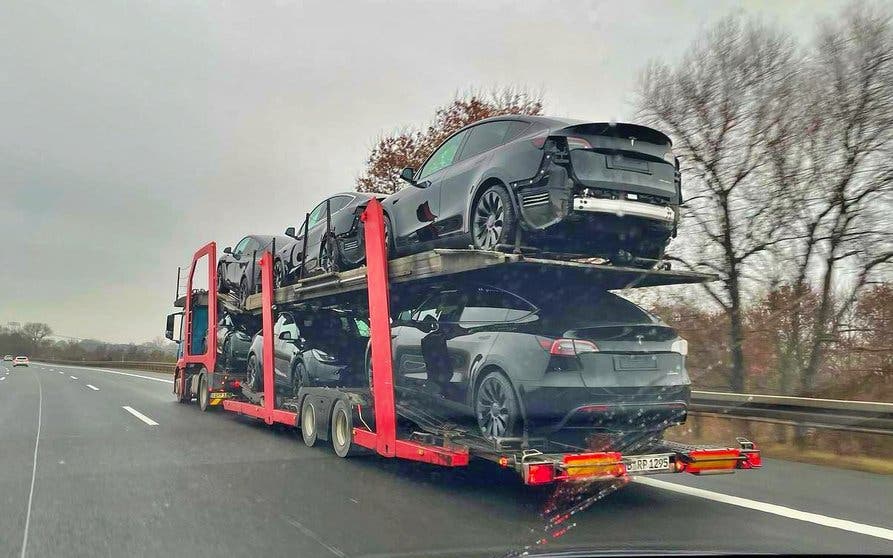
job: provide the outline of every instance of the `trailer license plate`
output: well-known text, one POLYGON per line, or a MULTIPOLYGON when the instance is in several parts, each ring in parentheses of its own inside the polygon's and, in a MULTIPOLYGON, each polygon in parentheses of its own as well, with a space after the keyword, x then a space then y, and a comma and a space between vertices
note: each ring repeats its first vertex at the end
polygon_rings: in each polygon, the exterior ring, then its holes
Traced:
POLYGON ((656 455, 650 455, 634 456, 624 459, 628 473, 632 474, 636 473, 659 472, 668 472, 673 470, 671 466, 670 459, 671 454, 658 454, 656 455))
POLYGON ((231 397, 231 394, 227 392, 212 392, 210 395, 211 398, 227 398, 231 397))

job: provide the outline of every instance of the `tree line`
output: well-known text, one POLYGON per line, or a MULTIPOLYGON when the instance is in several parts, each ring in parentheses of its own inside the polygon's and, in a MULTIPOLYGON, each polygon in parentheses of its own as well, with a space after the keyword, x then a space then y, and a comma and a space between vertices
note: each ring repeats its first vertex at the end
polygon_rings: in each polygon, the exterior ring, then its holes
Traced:
POLYGON ((14 356, 25 355, 32 359, 98 361, 172 362, 176 361, 176 346, 162 338, 140 344, 118 344, 86 339, 82 340, 56 340, 51 338, 54 332, 48 324, 37 322, 29 322, 18 328, 0 327, 0 356, 10 354, 14 356))

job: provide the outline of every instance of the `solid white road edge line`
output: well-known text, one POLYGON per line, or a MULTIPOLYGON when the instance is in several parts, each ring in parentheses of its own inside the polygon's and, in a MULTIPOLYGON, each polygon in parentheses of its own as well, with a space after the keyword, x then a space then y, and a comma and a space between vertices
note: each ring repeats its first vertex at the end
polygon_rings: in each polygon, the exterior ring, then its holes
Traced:
POLYGON ((28 537, 33 498, 36 476, 37 462, 39 442, 42 422, 42 386, 37 374, 33 374, 38 383, 39 395, 37 422, 37 429, 33 459, 32 474, 29 493, 22 545, 20 554, 21 558, 25 558, 27 549, 28 537))
POLYGON ((95 391, 99 391, 99 388, 96 387, 90 384, 87 384, 87 387, 95 391))
POLYGON ((655 479, 643 477, 634 477, 632 482, 705 499, 759 511, 788 518, 893 541, 893 530, 803 511, 787 507, 729 495, 655 479))
POLYGON ((168 383, 173 383, 173 380, 152 377, 129 373, 121 372, 113 370, 76 366, 58 365, 56 366, 63 366, 69 368, 73 368, 108 373, 139 378, 154 381, 168 383))
POLYGON ((122 408, 130 413, 145 423, 151 426, 155 426, 159 424, 157 422, 129 406, 122 406, 122 408))

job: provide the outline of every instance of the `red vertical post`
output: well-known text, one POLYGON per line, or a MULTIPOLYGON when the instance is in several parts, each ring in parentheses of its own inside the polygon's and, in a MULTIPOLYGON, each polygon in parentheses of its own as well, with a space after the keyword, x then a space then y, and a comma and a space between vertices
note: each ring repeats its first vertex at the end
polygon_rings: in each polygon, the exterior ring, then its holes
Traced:
POLYGON ((368 296, 370 320, 373 379, 373 392, 376 429, 377 452, 384 457, 394 457, 396 453, 396 420, 392 362, 392 352, 390 332, 390 313, 388 287, 387 254, 385 244, 384 217, 381 203, 372 198, 361 216, 364 226, 368 296))
POLYGON ((262 303, 261 307, 262 321, 263 351, 263 389, 265 414, 264 419, 267 424, 273 424, 273 410, 275 406, 275 386, 274 382, 273 333, 272 304, 273 300, 272 261, 272 255, 266 251, 262 256, 260 263, 261 269, 261 289, 262 303))

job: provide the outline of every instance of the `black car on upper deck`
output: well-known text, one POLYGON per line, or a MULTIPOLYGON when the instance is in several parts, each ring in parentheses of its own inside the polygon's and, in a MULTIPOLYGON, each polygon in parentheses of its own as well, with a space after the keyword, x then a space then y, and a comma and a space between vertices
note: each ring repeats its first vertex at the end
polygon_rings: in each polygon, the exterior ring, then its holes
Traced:
POLYGON ((383 203, 389 235, 389 249, 401 255, 438 247, 475 247, 490 250, 517 244, 550 252, 603 258, 617 264, 651 267, 658 263, 677 226, 681 191, 680 169, 669 137, 656 130, 637 124, 590 122, 559 118, 510 115, 481 120, 454 133, 430 155, 420 169, 404 168, 401 177, 412 185, 388 197, 383 203))

